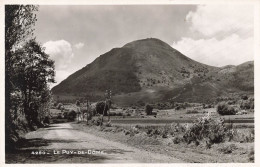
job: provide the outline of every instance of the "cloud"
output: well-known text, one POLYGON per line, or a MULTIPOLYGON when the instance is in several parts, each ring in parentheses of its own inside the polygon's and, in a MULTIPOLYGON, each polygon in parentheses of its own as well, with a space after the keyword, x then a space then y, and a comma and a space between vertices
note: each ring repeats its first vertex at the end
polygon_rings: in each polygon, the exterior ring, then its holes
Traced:
POLYGON ((232 35, 221 40, 217 40, 216 38, 204 39, 195 40, 190 38, 183 38, 179 41, 175 43, 173 43, 172 47, 178 50, 184 54, 185 55, 199 62, 214 66, 222 66, 230 64, 237 65, 253 59, 253 39, 252 37, 245 39, 244 39, 240 37, 236 34, 232 34, 232 35))
POLYGON ((178 41, 173 43, 172 47, 178 50, 187 56, 195 60, 209 65, 218 66, 222 66, 230 64, 237 65, 242 63, 246 61, 253 60, 253 52, 254 48, 253 37, 253 6, 231 5, 199 5, 196 11, 190 12, 186 15, 186 20, 191 23, 190 30, 195 34, 200 33, 200 35, 195 39, 191 37, 185 37, 178 41))
POLYGON ((73 71, 72 63, 71 63, 74 56, 74 55, 71 44, 67 41, 63 40, 60 40, 56 41, 49 41, 43 44, 43 47, 45 47, 45 52, 50 55, 50 58, 55 61, 55 69, 56 73, 55 78, 56 82, 55 84, 51 84, 50 87, 52 87, 58 84, 63 80, 69 76, 73 71))
POLYGON ((186 19, 187 21, 191 23, 191 30, 196 31, 194 32, 199 32, 206 36, 211 36, 211 37, 221 32, 228 33, 245 33, 249 32, 253 30, 253 21, 254 9, 252 5, 199 5, 196 11, 191 11, 187 14, 186 19))
POLYGON ((43 44, 43 47, 45 47, 45 52, 50 55, 50 58, 55 61, 55 68, 58 70, 65 69, 69 66, 71 62, 73 57, 74 57, 73 51, 70 43, 64 40, 59 40, 57 41, 49 41, 43 44))
POLYGON ((73 46, 78 49, 79 49, 83 47, 84 47, 85 44, 81 42, 78 43, 73 46))

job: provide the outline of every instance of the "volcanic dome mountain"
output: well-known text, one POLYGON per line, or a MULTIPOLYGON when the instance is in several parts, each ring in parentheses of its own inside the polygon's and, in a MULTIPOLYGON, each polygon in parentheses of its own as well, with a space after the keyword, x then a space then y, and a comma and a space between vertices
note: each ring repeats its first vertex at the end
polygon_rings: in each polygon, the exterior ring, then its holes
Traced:
POLYGON ((105 90, 110 89, 112 92, 114 101, 123 104, 133 104, 138 101, 142 101, 146 102, 166 100, 170 98, 179 101, 202 102, 206 102, 213 98, 227 93, 240 91, 253 92, 254 86, 254 66, 253 61, 236 66, 214 67, 197 62, 187 57, 161 40, 153 38, 149 38, 131 42, 120 48, 115 48, 97 58, 91 63, 87 65, 70 76, 52 89, 53 95, 70 95, 83 96, 91 100, 102 100, 105 90))

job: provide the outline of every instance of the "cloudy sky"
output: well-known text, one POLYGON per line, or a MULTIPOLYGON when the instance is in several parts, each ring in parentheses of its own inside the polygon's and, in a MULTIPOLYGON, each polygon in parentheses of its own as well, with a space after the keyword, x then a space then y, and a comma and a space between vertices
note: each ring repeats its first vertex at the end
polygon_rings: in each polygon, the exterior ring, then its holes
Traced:
POLYGON ((38 41, 46 48, 46 53, 48 53, 55 62, 57 84, 79 69, 92 62, 94 59, 115 47, 120 47, 127 43, 135 40, 153 37, 158 38, 164 41, 187 56, 195 60, 209 65, 218 66, 222 66, 230 64, 237 65, 253 59, 253 6, 239 5, 166 5, 162 6, 154 5, 141 5, 137 6, 129 5, 122 6, 118 5, 112 6, 49 6, 45 5, 40 7, 37 15, 38 19, 35 29, 35 33, 38 41))

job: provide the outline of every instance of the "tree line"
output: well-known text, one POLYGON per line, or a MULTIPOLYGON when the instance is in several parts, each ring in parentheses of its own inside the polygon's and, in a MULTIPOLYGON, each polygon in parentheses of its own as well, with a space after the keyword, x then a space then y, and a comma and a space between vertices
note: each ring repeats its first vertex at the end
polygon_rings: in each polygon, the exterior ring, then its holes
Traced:
POLYGON ((51 98, 51 93, 47 83, 55 83, 54 76, 55 76, 54 65, 54 61, 49 58, 49 55, 44 52, 44 48, 38 43, 34 34, 34 26, 37 20, 37 16, 36 13, 39 7, 34 5, 6 5, 5 8, 5 132, 6 146, 12 145, 14 141, 12 136, 16 134, 17 129, 21 120, 25 121, 27 126, 32 128, 34 126, 41 126, 41 120, 48 111, 51 98))

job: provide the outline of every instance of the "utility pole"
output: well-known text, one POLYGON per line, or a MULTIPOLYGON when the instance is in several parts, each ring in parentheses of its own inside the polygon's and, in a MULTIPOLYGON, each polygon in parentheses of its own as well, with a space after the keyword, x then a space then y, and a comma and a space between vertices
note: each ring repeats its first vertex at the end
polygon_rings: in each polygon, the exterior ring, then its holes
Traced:
POLYGON ((101 122, 102 121, 103 124, 103 118, 105 114, 106 106, 108 106, 108 112, 107 110, 108 114, 108 122, 110 122, 110 113, 111 101, 112 91, 110 90, 106 90, 105 95, 105 102, 102 118, 101 122))
POLYGON ((110 90, 108 90, 108 93, 106 101, 108 102, 106 102, 108 106, 108 112, 107 110, 108 114, 108 122, 110 122, 110 109, 112 101, 111 102, 112 91, 110 90))
POLYGON ((86 117, 87 121, 87 125, 88 123, 88 117, 91 117, 90 113, 89 104, 89 100, 86 101, 87 105, 86 107, 87 107, 86 116, 87 118, 86 117))

